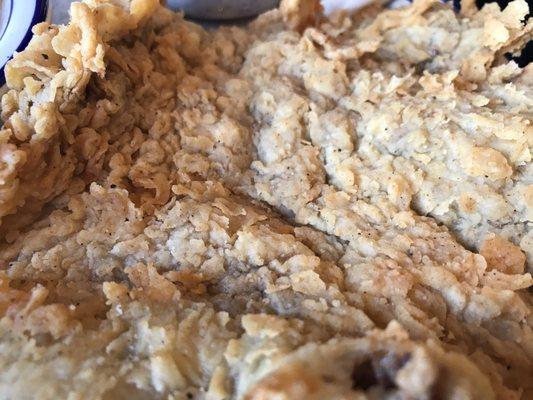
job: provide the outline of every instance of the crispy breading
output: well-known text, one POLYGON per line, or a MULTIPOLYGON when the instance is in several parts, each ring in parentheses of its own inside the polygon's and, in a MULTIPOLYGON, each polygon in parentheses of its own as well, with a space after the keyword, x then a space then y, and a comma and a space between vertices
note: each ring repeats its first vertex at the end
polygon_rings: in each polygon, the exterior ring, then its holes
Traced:
POLYGON ((282 0, 280 4, 280 11, 283 17, 283 19, 290 29, 302 31, 307 27, 316 25, 320 18, 323 11, 323 8, 319 0, 282 0))
POLYGON ((368 8, 358 15, 339 14, 319 21, 315 2, 283 2, 280 10, 269 11, 247 26, 206 30, 149 0, 89 0, 72 5, 71 21, 67 26, 38 25, 29 48, 12 59, 5 70, 10 89, 2 100, 0 191, 0 397, 8 399, 135 399, 140 398, 207 399, 294 399, 427 398, 518 399, 530 386, 533 366, 531 293, 533 267, 532 70, 501 59, 501 54, 531 35, 532 21, 521 23, 528 10, 524 0, 516 0, 501 12, 494 3, 458 16, 450 6, 427 0, 394 11, 368 8))

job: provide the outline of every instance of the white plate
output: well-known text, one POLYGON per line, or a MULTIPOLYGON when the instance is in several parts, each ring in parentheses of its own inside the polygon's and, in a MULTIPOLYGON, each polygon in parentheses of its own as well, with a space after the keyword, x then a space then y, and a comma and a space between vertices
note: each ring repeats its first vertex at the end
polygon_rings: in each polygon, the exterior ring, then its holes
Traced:
POLYGON ((15 52, 23 50, 31 39, 32 34, 31 30, 32 26, 46 19, 48 7, 48 0, 1 0, 0 6, 0 86, 4 84, 4 74, 3 72, 5 64, 12 56, 15 52))

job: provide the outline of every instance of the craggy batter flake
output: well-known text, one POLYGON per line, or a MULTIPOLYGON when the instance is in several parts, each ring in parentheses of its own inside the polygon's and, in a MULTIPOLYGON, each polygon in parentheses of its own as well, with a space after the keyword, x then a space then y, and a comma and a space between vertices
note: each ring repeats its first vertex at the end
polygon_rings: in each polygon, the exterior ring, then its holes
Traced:
POLYGON ((470 1, 464 4, 462 17, 438 2, 423 0, 396 11, 372 6, 352 16, 337 14, 326 20, 315 14, 316 2, 286 1, 245 28, 230 27, 207 31, 149 0, 117 1, 90 0, 73 4, 68 26, 37 25, 31 44, 5 67, 9 91, 2 99, 3 128, 0 132, 0 206, 2 242, 0 252, 0 398, 141 399, 298 399, 425 398, 518 399, 530 391, 533 362, 530 272, 533 267, 532 66, 522 69, 502 56, 530 39, 533 21, 524 24, 527 2, 515 0, 502 11, 493 2, 477 12, 470 1))

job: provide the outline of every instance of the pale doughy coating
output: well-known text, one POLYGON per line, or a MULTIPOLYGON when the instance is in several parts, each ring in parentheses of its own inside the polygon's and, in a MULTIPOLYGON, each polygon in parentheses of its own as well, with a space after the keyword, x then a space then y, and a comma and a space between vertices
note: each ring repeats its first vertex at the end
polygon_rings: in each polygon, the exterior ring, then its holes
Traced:
POLYGON ((533 352, 531 274, 533 260, 532 67, 521 69, 501 56, 530 38, 533 22, 521 23, 528 11, 526 1, 516 0, 501 12, 494 3, 478 12, 466 2, 461 17, 439 2, 421 0, 402 10, 382 10, 375 5, 353 16, 338 14, 326 21, 311 13, 302 18, 317 2, 285 1, 281 8, 263 15, 249 26, 208 31, 159 6, 156 0, 91 0, 73 4, 69 26, 38 25, 28 49, 14 57, 5 70, 10 91, 2 98, 3 128, 0 132, 0 235, 0 399, 375 399, 379 398, 518 399, 532 391, 533 352))

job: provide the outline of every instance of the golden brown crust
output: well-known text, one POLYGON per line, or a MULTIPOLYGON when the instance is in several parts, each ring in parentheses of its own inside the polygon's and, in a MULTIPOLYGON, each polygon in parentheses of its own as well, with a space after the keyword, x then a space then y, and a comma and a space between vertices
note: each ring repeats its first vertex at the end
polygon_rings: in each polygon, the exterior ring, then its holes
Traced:
POLYGON ((443 398, 518 399, 533 366, 531 298, 533 247, 531 165, 531 70, 499 59, 500 52, 527 37, 530 27, 519 23, 527 11, 522 0, 502 11, 492 6, 459 18, 449 6, 423 0, 400 10, 380 10, 374 5, 358 15, 339 14, 316 25, 317 2, 289 2, 247 26, 205 30, 151 1, 91 0, 75 5, 70 26, 37 26, 32 44, 8 64, 9 91, 3 99, 4 128, 0 131, 0 236, 0 398, 71 398, 100 399, 141 397, 209 400, 273 398, 358 399, 364 397, 431 398, 437 390, 443 398), (304 11, 291 18, 291 6, 304 11), (301 32, 287 29, 284 18, 301 32))
POLYGON ((484 256, 490 268, 496 269, 502 272, 512 274, 520 274, 524 273, 526 257, 519 247, 505 239, 497 235, 492 234, 485 238, 480 249, 480 254, 484 256))
POLYGON ((243 400, 268 400, 274 398, 284 400, 304 398, 308 398, 317 393, 320 388, 315 376, 308 373, 305 365, 295 364, 291 364, 280 369, 274 374, 270 375, 265 378, 255 387, 249 390, 243 400))
POLYGON ((306 27, 315 26, 322 17, 323 8, 319 0, 282 0, 279 8, 285 22, 290 29, 302 32, 306 27))

